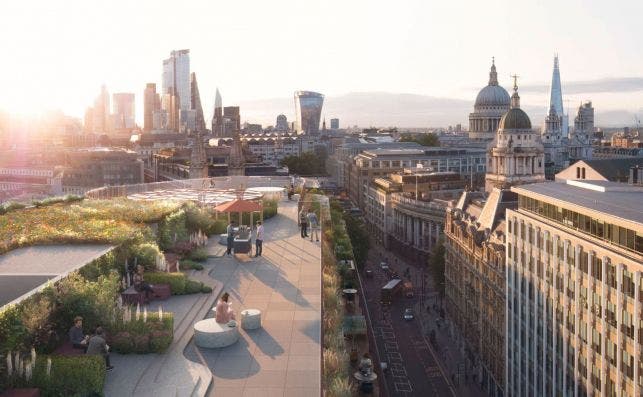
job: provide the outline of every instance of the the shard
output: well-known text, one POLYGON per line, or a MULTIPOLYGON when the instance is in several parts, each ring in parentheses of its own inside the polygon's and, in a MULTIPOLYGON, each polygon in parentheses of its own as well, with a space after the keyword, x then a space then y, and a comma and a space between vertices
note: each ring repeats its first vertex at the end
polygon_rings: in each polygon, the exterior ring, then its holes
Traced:
POLYGON ((554 65, 550 90, 550 101, 548 110, 552 108, 558 116, 562 118, 561 122, 562 128, 561 127, 562 137, 568 137, 568 116, 564 113, 561 84, 558 55, 554 56, 554 65))

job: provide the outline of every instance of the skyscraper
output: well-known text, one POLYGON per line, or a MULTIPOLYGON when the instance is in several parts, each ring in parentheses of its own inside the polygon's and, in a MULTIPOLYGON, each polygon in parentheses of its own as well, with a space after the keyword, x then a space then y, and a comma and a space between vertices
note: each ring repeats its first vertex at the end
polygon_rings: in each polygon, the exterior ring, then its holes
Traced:
POLYGON ((214 111, 212 121, 212 133, 214 136, 221 137, 223 136, 223 115, 222 98, 218 89, 216 89, 214 111))
POLYGON ((563 138, 568 138, 568 131, 569 123, 568 116, 564 112, 562 94, 561 82, 558 57, 557 54, 554 58, 554 62, 550 92, 550 104, 549 109, 554 108, 555 114, 562 118, 561 121, 561 132, 563 138))
POLYGON ((287 131, 288 129, 288 123, 287 118, 285 115, 281 114, 277 116, 276 120, 275 129, 278 131, 287 131))
POLYGON ((110 117, 110 101, 109 94, 107 90, 105 85, 102 85, 100 94, 94 101, 93 117, 94 119, 93 124, 93 128, 95 132, 102 133, 107 133, 110 129, 110 125, 109 121, 110 117))
POLYGON ((238 132, 241 128, 240 117, 240 108, 237 106, 229 106, 223 108, 223 137, 232 137, 234 132, 238 132))
POLYGON ((337 118, 331 118, 330 121, 330 128, 333 130, 335 130, 339 129, 339 119, 337 118))
POLYGON ((201 131, 205 131, 205 121, 204 117, 202 103, 201 105, 200 95, 196 78, 196 75, 193 71, 191 74, 191 98, 192 108, 195 112, 195 125, 190 129, 201 131))
POLYGON ((159 111, 160 109, 160 98, 156 91, 156 83, 147 83, 144 93, 144 131, 148 132, 154 129, 154 112, 159 111))
POLYGON ((317 134, 319 131, 319 127, 324 96, 319 93, 308 91, 296 91, 294 95, 296 114, 296 132, 300 134, 317 134))
POLYGON ((191 97, 190 72, 190 64, 189 49, 172 51, 169 58, 163 61, 163 76, 162 94, 174 94, 178 96, 179 100, 179 106, 180 110, 189 110, 192 108, 191 97))
POLYGON ((114 93, 112 98, 113 108, 114 129, 131 129, 135 127, 135 94, 131 93, 114 93))

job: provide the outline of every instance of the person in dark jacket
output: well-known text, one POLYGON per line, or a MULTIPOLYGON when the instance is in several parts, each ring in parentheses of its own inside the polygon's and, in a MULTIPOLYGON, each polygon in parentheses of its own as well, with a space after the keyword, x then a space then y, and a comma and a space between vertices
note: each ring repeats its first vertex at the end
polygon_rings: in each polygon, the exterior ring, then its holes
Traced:
POLYGON ((104 358, 106 364, 106 368, 108 371, 114 368, 114 367, 110 365, 109 348, 106 343, 103 330, 101 326, 97 326, 95 333, 89 340, 87 348, 86 354, 91 355, 102 355, 104 358))
POLYGON ((83 333, 83 321, 82 317, 78 316, 74 318, 74 323, 69 331, 69 339, 72 344, 74 348, 81 349, 85 350, 87 348, 87 344, 89 337, 83 333))

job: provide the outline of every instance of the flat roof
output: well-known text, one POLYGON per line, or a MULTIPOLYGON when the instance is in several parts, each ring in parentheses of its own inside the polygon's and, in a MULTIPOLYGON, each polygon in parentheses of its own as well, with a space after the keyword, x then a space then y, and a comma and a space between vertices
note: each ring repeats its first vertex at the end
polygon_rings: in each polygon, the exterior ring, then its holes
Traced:
POLYGON ((0 307, 10 303, 17 303, 31 295, 50 281, 56 281, 81 268, 90 262, 102 256, 114 248, 110 245, 91 245, 53 245, 18 248, 0 256, 0 307))
POLYGON ((584 208, 613 217, 643 225, 643 187, 637 187, 621 183, 602 181, 566 181, 562 182, 549 182, 515 186, 510 189, 519 194, 530 196, 539 195, 547 201, 554 200, 565 203, 571 206, 584 208))

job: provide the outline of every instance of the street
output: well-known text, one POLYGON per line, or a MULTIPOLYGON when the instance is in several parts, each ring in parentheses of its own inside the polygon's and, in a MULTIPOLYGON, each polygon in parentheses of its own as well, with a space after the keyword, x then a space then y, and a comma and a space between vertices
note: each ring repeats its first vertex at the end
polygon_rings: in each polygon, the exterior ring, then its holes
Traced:
POLYGON ((366 277, 363 271, 361 275, 364 292, 373 327, 373 331, 381 359, 388 363, 388 370, 385 375, 389 393, 393 396, 476 396, 483 392, 473 385, 467 383, 463 356, 449 333, 448 325, 439 315, 439 310, 426 310, 427 306, 438 305, 437 294, 433 288, 430 275, 419 266, 409 266, 391 253, 385 251, 382 245, 372 241, 366 268, 373 271, 372 277, 366 277), (408 299, 402 292, 394 298, 390 306, 380 305, 380 289, 389 279, 388 273, 378 266, 384 257, 392 270, 414 284, 414 297, 408 299), (407 321, 403 319, 404 310, 408 308, 413 310, 415 318, 407 321), (434 331, 433 344, 428 341, 432 330, 434 331), (425 288, 423 300, 422 284, 425 288), (421 281, 426 275, 426 283, 421 281))

